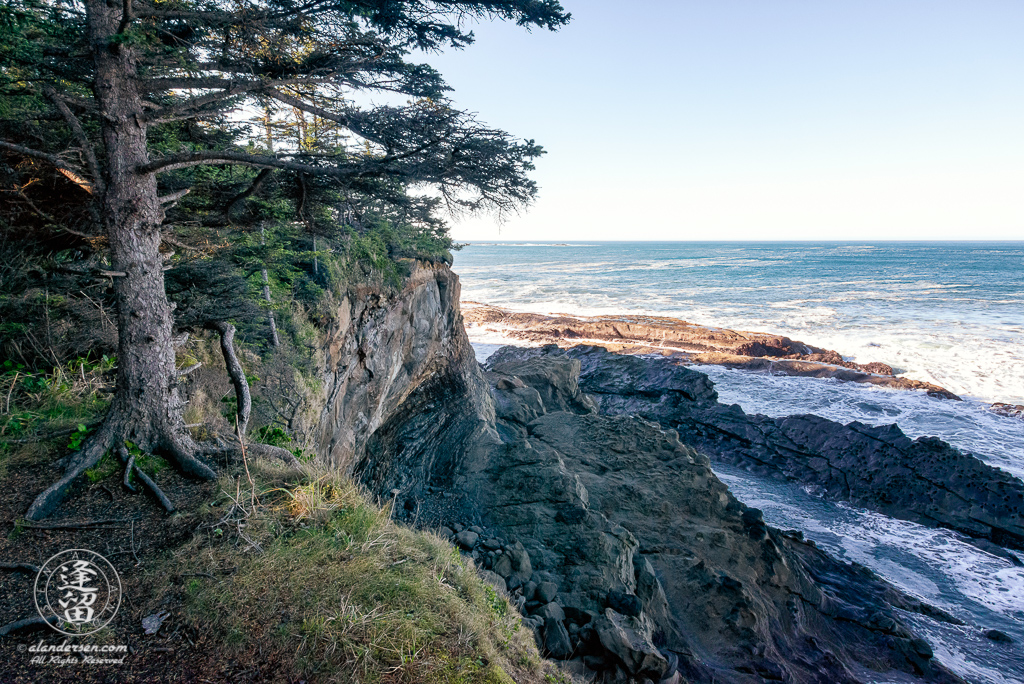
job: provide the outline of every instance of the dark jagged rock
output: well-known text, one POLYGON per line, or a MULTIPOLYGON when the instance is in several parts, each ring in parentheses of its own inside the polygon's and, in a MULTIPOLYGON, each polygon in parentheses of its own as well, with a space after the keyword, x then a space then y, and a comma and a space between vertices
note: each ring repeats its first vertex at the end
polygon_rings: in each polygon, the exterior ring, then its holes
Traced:
POLYGON ((1013 643, 1013 640, 1010 636, 999 630, 993 629, 989 629, 984 632, 984 636, 988 639, 995 642, 1009 644, 1013 643))
POLYGON ((715 459, 767 475, 777 475, 814 486, 827 498, 852 502, 898 518, 951 529, 1004 546, 1024 549, 1024 482, 931 436, 911 440, 895 425, 869 426, 855 421, 846 425, 808 414, 778 418, 747 414, 737 405, 721 405, 707 376, 666 358, 612 354, 601 348, 579 346, 564 351, 552 345, 538 349, 509 351, 509 355, 569 358, 581 362, 579 387, 598 402, 601 413, 612 415, 639 415, 679 431, 688 442, 715 459))
MULTIPOLYGON (((927 654, 896 610, 951 619, 908 597, 860 566, 838 563, 819 550, 771 528, 735 498, 711 471, 708 460, 649 418, 601 415, 578 385, 589 361, 553 358, 482 374, 459 322, 457 280, 444 267, 416 266, 404 291, 395 295, 367 292, 346 307, 329 350, 320 445, 325 456, 383 499, 396 500, 395 517, 436 529, 444 525, 483 566, 507 557, 520 584, 514 588, 497 574, 487 575, 528 616, 522 619, 548 653, 598 667, 603 681, 739 682, 854 683, 894 669, 935 683, 961 681, 927 654), (636 616, 623 614, 609 606, 609 596, 636 597, 642 607, 636 616), (499 540, 500 549, 484 548, 482 541, 499 540)), ((633 404, 714 403, 714 389, 700 374, 678 378, 681 385, 668 396, 640 368, 634 384, 646 393, 627 400, 633 404)), ((616 603, 623 611, 636 612, 633 598, 616 603)))

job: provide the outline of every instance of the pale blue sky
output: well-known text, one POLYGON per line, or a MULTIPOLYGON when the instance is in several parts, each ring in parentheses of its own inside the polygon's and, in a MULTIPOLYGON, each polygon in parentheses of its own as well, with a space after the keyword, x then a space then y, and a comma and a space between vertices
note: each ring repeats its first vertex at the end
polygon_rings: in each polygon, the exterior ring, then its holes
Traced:
POLYGON ((512 25, 487 23, 476 26, 477 43, 466 50, 429 58, 453 87, 456 104, 519 136, 534 138, 548 150, 534 176, 542 188, 531 210, 499 227, 489 218, 463 220, 452 227, 461 240, 700 239, 1024 239, 1024 3, 1019 0, 732 0, 611 2, 604 0, 563 0, 575 19, 560 32, 526 32, 512 25))

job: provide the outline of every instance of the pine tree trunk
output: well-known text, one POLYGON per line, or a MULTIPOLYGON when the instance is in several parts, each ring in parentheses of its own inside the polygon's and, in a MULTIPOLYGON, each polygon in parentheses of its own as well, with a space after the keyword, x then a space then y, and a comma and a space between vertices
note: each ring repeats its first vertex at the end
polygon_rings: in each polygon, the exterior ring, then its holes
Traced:
POLYGON ((88 30, 96 69, 94 91, 103 124, 102 134, 106 152, 105 193, 102 202, 102 214, 110 248, 111 270, 126 274, 114 277, 118 330, 117 374, 115 395, 103 426, 71 460, 64 476, 37 498, 25 516, 33 520, 47 516, 59 504, 77 477, 101 458, 107 449, 128 439, 145 451, 162 451, 176 461, 186 473, 203 478, 215 478, 214 471, 193 456, 197 448, 184 429, 181 400, 177 388, 171 312, 164 288, 163 265, 159 249, 161 240, 159 203, 155 175, 138 173, 136 169, 149 161, 141 98, 139 94, 136 55, 130 46, 110 44, 120 22, 121 2, 111 6, 100 0, 86 1, 88 30))
POLYGON ((120 19, 120 2, 114 8, 101 0, 89 0, 89 28, 95 51, 96 71, 95 94, 103 117, 103 135, 107 156, 107 188, 103 202, 103 213, 113 269, 127 275, 114 278, 119 338, 116 393, 110 418, 127 421, 127 437, 144 449, 160 448, 163 433, 177 429, 181 422, 181 403, 177 396, 171 311, 165 294, 162 259, 160 255, 160 213, 155 174, 140 175, 136 169, 149 161, 142 104, 138 89, 135 50, 129 47, 108 45, 109 38, 115 33, 120 19))

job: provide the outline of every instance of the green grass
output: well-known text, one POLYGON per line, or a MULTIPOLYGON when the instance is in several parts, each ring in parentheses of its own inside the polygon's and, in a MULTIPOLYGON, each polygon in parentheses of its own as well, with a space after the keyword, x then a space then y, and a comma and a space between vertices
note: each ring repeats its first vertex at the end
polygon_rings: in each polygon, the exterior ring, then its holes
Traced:
POLYGON ((222 482, 223 492, 210 508, 210 523, 202 534, 164 560, 153 572, 154 580, 202 572, 217 579, 188 580, 181 588, 166 583, 153 599, 155 604, 172 595, 181 601, 183 619, 221 647, 241 657, 250 652, 274 653, 289 663, 294 675, 317 681, 406 682, 505 682, 542 680, 544 670, 529 632, 521 628, 517 612, 477 576, 445 539, 391 523, 389 512, 368 501, 351 482, 338 475, 298 475, 292 484, 281 484, 279 474, 250 465, 256 488, 250 489, 246 476, 222 482), (227 576, 223 568, 237 568, 227 576))
POLYGON ((76 449, 91 431, 93 422, 103 415, 109 403, 109 392, 115 360, 106 356, 96 362, 80 358, 55 367, 49 372, 34 372, 10 360, 0 363, 0 478, 4 477, 13 457, 34 459, 47 457, 53 447, 76 449), (40 448, 43 442, 47 448, 40 448))

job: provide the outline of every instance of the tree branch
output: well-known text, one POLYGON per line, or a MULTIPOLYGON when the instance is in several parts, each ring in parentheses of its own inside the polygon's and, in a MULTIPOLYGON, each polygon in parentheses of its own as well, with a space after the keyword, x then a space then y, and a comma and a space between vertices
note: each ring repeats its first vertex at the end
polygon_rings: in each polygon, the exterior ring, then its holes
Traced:
MULTIPOLYGON (((104 190, 104 184, 94 149, 78 119, 71 111, 62 97, 52 87, 46 86, 43 91, 46 95, 56 106, 73 132, 83 150, 95 190, 101 194, 104 190)), ((127 4, 131 0, 125 0, 127 4)))
POLYGON ((361 137, 385 147, 385 142, 378 137, 369 133, 354 123, 347 117, 330 111, 283 92, 270 86, 261 92, 266 95, 306 112, 344 126, 361 137))
POLYGON ((141 174, 158 173, 205 164, 244 165, 258 168, 281 169, 308 173, 320 176, 326 175, 338 178, 347 178, 360 175, 365 176, 380 175, 380 172, 356 172, 335 168, 314 166, 282 158, 231 151, 197 151, 180 153, 154 160, 147 164, 137 167, 136 171, 141 174))
POLYGON ((152 91, 211 89, 219 91, 195 97, 179 105, 164 107, 154 110, 145 115, 145 122, 166 121, 197 115, 200 108, 229 98, 253 92, 261 92, 270 87, 303 83, 323 83, 329 75, 312 79, 308 77, 280 80, 267 80, 261 79, 240 81, 216 77, 192 78, 167 78, 143 81, 144 89, 152 91))
POLYGON ((116 31, 117 35, 123 34, 129 27, 133 19, 133 11, 132 0, 123 0, 123 9, 121 21, 116 31))
POLYGON ((92 195, 92 186, 84 179, 70 166, 54 155, 30 148, 0 140, 0 148, 26 156, 46 161, 50 163, 58 169, 61 173, 92 195))
POLYGON ((157 198, 160 205, 169 204, 172 206, 179 200, 190 192, 191 188, 187 188, 157 198))
POLYGON ((273 173, 274 169, 264 168, 256 177, 252 183, 246 190, 239 194, 229 202, 225 208, 224 212, 229 224, 231 221, 231 213, 236 205, 256 193, 269 176, 273 173))

